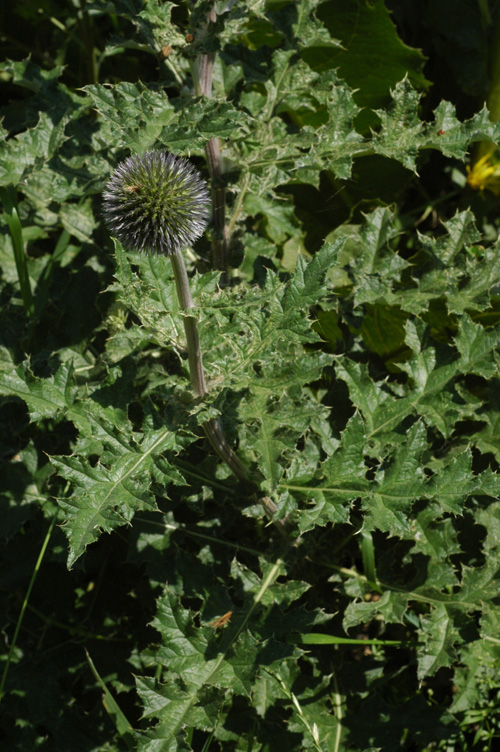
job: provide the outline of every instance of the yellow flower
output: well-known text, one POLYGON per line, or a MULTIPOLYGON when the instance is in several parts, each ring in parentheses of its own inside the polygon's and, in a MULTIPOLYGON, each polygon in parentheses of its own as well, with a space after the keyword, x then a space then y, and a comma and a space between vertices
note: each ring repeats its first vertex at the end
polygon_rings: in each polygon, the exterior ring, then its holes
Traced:
POLYGON ((498 196, 500 195, 500 163, 496 159, 498 152, 492 153, 491 151, 479 159, 472 167, 467 166, 467 182, 473 189, 482 191, 486 188, 498 196))

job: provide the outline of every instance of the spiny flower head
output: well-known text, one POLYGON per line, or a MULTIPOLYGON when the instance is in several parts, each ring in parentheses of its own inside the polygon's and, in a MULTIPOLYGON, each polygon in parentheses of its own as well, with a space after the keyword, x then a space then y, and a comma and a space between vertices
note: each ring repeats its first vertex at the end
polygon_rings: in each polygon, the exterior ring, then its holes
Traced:
POLYGON ((171 255, 190 245, 203 234, 208 221, 209 197, 206 185, 198 173, 186 159, 161 151, 148 151, 143 154, 129 157, 116 168, 103 193, 103 216, 110 231, 126 249, 140 252, 149 251, 155 254, 171 255))

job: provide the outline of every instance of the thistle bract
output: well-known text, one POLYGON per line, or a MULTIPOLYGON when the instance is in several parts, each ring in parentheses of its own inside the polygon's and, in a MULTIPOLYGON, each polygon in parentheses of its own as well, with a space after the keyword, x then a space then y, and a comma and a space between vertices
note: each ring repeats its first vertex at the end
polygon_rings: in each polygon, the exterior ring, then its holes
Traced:
POLYGON ((198 173, 186 159, 161 151, 149 151, 143 154, 129 157, 116 168, 103 193, 104 202, 103 215, 110 232, 119 240, 126 249, 140 252, 149 251, 155 254, 172 255, 193 242, 202 235, 208 221, 209 197, 206 185, 198 173))

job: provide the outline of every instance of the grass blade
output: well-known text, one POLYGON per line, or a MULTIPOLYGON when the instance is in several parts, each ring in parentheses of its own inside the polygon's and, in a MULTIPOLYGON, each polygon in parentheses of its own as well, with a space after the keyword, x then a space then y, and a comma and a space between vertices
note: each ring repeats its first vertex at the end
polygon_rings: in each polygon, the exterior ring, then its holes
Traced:
POLYGON ((18 212, 16 190, 11 186, 0 188, 0 198, 4 208, 12 239, 15 260, 21 292, 25 311, 28 318, 32 319, 34 315, 34 302, 29 277, 24 249, 23 232, 21 223, 18 212))
POLYGON ((39 570, 58 515, 55 514, 52 520, 44 540, 36 563, 29 584, 21 609, 17 622, 15 630, 0 683, 0 704, 1 702, 10 666, 24 616, 35 580, 39 570))
POLYGON ((114 724, 117 731, 129 748, 132 749, 136 746, 135 732, 133 728, 99 674, 88 652, 85 650, 88 663, 94 676, 101 687, 103 691, 103 704, 107 712, 114 724))

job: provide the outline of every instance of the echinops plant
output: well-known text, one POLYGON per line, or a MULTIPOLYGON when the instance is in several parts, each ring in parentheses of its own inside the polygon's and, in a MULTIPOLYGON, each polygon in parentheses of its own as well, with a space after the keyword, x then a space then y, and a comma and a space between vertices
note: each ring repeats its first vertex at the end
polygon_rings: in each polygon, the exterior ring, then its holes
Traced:
POLYGON ((494 750, 500 736, 498 705, 500 541, 500 304, 498 273, 500 263, 498 63, 500 4, 482 0, 429 0, 417 15, 404 3, 319 0, 118 0, 112 3, 13 3, 5 15, 0 171, 4 224, 0 237, 0 572, 1 750, 117 749, 220 752, 382 749, 386 752, 473 752, 494 750), (191 274, 192 245, 208 252, 202 268, 191 274), (112 245, 102 227, 102 190, 107 227, 115 238, 116 267, 112 276, 112 245), (193 385, 189 410, 184 401, 188 365, 193 385), (276 525, 266 526, 258 500, 276 525), (204 432, 220 456, 198 437, 204 432), (425 57, 412 43, 425 40, 425 57))
MULTIPOLYGON (((210 200, 206 185, 200 175, 187 160, 163 151, 148 151, 143 154, 131 156, 117 166, 103 193, 103 214, 109 230, 127 250, 167 256, 171 259, 179 304, 182 310, 188 311, 194 307, 182 250, 196 241, 203 233, 208 223, 210 200)), ((197 397, 201 398, 208 392, 204 373, 197 322, 194 316, 187 314, 183 317, 192 389, 197 397)), ((206 435, 214 449, 240 480, 247 480, 246 469, 229 445, 217 420, 208 420, 203 426, 206 435)))

